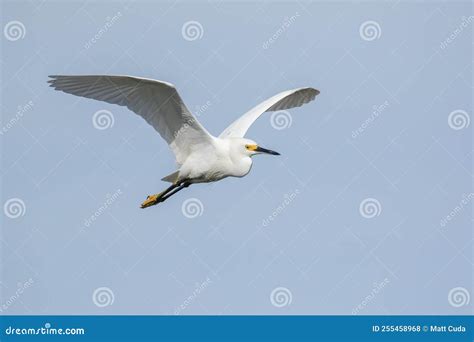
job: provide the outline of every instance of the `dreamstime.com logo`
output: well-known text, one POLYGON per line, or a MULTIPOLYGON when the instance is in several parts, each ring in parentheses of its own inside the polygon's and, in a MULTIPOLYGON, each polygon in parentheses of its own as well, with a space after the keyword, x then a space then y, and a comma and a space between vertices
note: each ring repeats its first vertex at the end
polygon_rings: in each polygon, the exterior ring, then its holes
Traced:
POLYGON ((467 306, 470 302, 470 294, 468 290, 466 288, 462 287, 455 287, 450 290, 448 294, 448 301, 450 305, 456 308, 462 307, 463 306, 467 306))
POLYGON ((15 20, 7 23, 4 27, 4 35, 7 40, 12 41, 16 41, 24 38, 26 34, 26 29, 23 23, 19 21, 15 20))
POLYGON ((7 200, 4 204, 4 212, 5 216, 10 217, 8 218, 15 219, 24 216, 26 212, 26 207, 25 203, 22 199, 18 198, 12 198, 7 200))
POLYGON ((8 335, 85 335, 85 328, 53 328, 50 323, 45 323, 43 327, 37 328, 18 328, 10 326, 5 329, 5 334, 8 335))
POLYGON ((272 127, 277 130, 283 130, 292 126, 292 117, 290 113, 288 111, 284 110, 280 110, 273 113, 272 114, 270 118, 270 122, 272 127))
POLYGON ((113 292, 110 288, 106 287, 100 287, 96 289, 95 289, 92 296, 92 300, 93 302, 96 306, 101 308, 109 306, 113 304, 115 299, 114 293, 113 292))
POLYGON ((185 40, 189 41, 193 41, 198 40, 202 38, 204 33, 204 29, 202 25, 199 21, 191 20, 193 21, 188 21, 183 24, 181 30, 182 36, 185 40))
POLYGON ((368 219, 373 218, 380 215, 382 210, 382 208, 381 204, 377 199, 373 198, 366 198, 360 203, 359 210, 360 213, 363 217, 368 219))
POLYGON ((461 130, 470 126, 470 117, 469 115, 466 111, 459 109, 451 112, 448 117, 448 126, 454 130, 461 130))
POLYGON ((372 41, 380 38, 382 32, 381 27, 379 23, 375 21, 370 20, 362 23, 359 28, 359 33, 361 38, 366 41, 372 41))
POLYGON ((94 127, 95 128, 99 130, 105 130, 114 126, 114 118, 113 113, 107 110, 103 109, 94 113, 93 117, 92 118, 92 123, 94 127))
POLYGON ((189 198, 184 201, 182 205, 182 212, 185 217, 190 219, 195 218, 199 216, 202 216, 204 209, 203 203, 198 199, 196 198, 189 198))
POLYGON ((286 307, 287 306, 291 305, 292 301, 292 294, 290 290, 288 288, 284 287, 278 287, 274 289, 273 289, 270 295, 270 301, 272 305, 278 308, 286 307))

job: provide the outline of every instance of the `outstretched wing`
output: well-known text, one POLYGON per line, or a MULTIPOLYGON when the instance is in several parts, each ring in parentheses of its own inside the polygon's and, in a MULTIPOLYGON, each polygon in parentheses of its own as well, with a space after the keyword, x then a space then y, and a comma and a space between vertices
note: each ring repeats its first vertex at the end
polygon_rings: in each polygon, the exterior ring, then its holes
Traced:
POLYGON ((220 134, 219 138, 234 137, 243 137, 251 125, 265 112, 282 110, 300 106, 313 100, 320 92, 313 88, 299 88, 282 92, 266 100, 250 110, 235 121, 220 134))
POLYGON ((126 76, 88 75, 70 76, 53 75, 49 81, 51 86, 58 90, 75 95, 102 101, 127 107, 147 121, 165 140, 170 146, 176 157, 178 164, 182 164, 186 158, 194 149, 202 147, 202 144, 210 144, 212 137, 185 106, 174 85, 162 81, 126 76))

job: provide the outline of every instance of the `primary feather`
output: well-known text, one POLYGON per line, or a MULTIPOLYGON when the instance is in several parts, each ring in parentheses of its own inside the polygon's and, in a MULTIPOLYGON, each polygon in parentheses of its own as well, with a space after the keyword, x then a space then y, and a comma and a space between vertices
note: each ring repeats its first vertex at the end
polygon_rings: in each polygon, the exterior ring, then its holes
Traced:
POLYGON ((253 108, 236 120, 220 134, 219 138, 232 137, 244 137, 244 136, 251 125, 265 112, 276 111, 298 107, 313 100, 321 92, 313 88, 299 88, 282 92, 266 100, 253 108))
POLYGON ((204 144, 209 144, 212 138, 206 130, 190 112, 187 108, 173 85, 162 81, 126 76, 88 75, 70 76, 53 75, 49 81, 51 86, 58 90, 75 95, 102 101, 127 107, 147 121, 167 142, 174 153, 178 164, 182 164, 194 149, 200 148, 204 144))

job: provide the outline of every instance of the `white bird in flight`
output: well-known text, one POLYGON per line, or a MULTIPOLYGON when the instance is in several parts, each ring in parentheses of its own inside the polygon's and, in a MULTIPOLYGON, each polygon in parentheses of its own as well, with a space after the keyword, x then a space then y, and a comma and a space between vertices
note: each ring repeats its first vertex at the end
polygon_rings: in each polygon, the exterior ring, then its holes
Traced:
POLYGON ((141 208, 146 208, 164 201, 179 191, 194 183, 214 182, 227 177, 242 177, 248 174, 252 165, 252 156, 261 153, 279 155, 279 153, 259 146, 255 141, 243 137, 254 121, 265 112, 278 111, 300 106, 313 100, 319 93, 317 89, 307 87, 284 91, 264 101, 244 114, 230 125, 217 137, 210 134, 199 122, 186 107, 174 85, 163 81, 127 76, 91 75, 69 76, 55 75, 48 82, 55 89, 71 94, 127 107, 147 121, 169 145, 176 158, 179 169, 161 180, 173 183, 163 192, 150 196, 141 204, 141 208))

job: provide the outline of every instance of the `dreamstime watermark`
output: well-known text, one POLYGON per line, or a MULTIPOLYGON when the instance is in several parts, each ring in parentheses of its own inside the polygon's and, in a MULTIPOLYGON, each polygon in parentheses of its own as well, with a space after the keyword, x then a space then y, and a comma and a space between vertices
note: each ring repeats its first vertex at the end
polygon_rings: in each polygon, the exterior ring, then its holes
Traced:
POLYGON ((26 328, 24 327, 20 328, 9 326, 5 329, 4 333, 7 335, 19 336, 24 335, 28 336, 29 335, 41 335, 39 336, 46 335, 85 335, 85 328, 56 328, 52 327, 50 323, 45 323, 44 326, 37 328, 28 327, 26 328))
POLYGON ((278 110, 280 111, 273 112, 270 118, 270 122, 272 127, 277 130, 283 130, 292 126, 292 117, 290 113, 288 111, 284 110, 278 110))
POLYGON ((212 284, 212 281, 208 276, 205 281, 200 283, 196 283, 195 288, 190 296, 187 297, 174 311, 174 315, 179 315, 191 305, 202 292, 212 284))
POLYGON ((441 227, 445 227, 448 223, 448 222, 452 220, 468 206, 474 197, 474 193, 470 192, 472 193, 466 194, 468 195, 464 194, 463 197, 459 203, 451 210, 449 214, 444 217, 440 220, 440 225, 441 227))
POLYGON ((457 26, 455 30, 451 32, 451 33, 445 40, 440 43, 440 47, 442 50, 446 48, 450 44, 460 35, 462 34, 464 30, 466 30, 469 25, 473 22, 474 18, 474 16, 470 15, 472 16, 467 17, 467 19, 464 15, 461 19, 461 23, 457 26))
POLYGON ((273 34, 272 36, 265 41, 262 45, 263 49, 268 49, 272 44, 276 42, 279 38, 296 20, 300 15, 297 11, 295 14, 290 17, 285 17, 282 23, 279 27, 273 34))
POLYGON ((182 135, 183 134, 190 128, 191 128, 195 125, 196 121, 194 118, 195 117, 198 118, 203 114, 212 106, 212 103, 209 99, 205 104, 197 106, 196 110, 194 113, 194 117, 191 117, 189 119, 185 120, 184 124, 174 133, 174 137, 175 139, 182 135))
POLYGON ((31 100, 24 105, 19 105, 16 112, 14 117, 13 117, 9 120, 1 127, 0 131, 0 135, 4 135, 6 133, 17 124, 20 119, 28 112, 33 108, 34 104, 35 103, 31 100))
POLYGON ((198 21, 193 20, 185 22, 182 26, 181 33, 183 38, 188 41, 193 41, 198 40, 202 38, 204 33, 204 29, 202 25, 199 21, 198 21))
POLYGON ((356 315, 360 313, 360 311, 364 310, 367 305, 374 300, 377 296, 390 282, 388 278, 385 278, 383 281, 379 282, 375 282, 373 283, 373 287, 370 293, 364 298, 360 304, 355 307, 352 311, 352 315, 356 315))
POLYGON ((191 219, 200 216, 202 216, 204 209, 203 203, 198 199, 196 198, 189 198, 184 201, 181 208, 182 212, 184 216, 191 219))
POLYGON ((381 204, 377 199, 373 198, 366 198, 360 203, 359 210, 360 214, 365 218, 369 218, 367 219, 373 218, 380 215, 381 214, 382 208, 381 204))
POLYGON ((26 29, 23 23, 19 21, 15 20, 7 23, 4 27, 4 35, 7 40, 12 41, 16 41, 25 37, 26 33, 26 29))
POLYGON ((116 201, 118 197, 119 197, 123 194, 122 193, 121 189, 117 189, 113 194, 107 194, 106 197, 105 201, 97 208, 93 214, 84 220, 84 226, 85 228, 89 228, 97 219, 99 217, 116 201))
POLYGON ((289 194, 285 194, 284 197, 283 201, 272 211, 272 213, 262 220, 262 225, 263 227, 267 227, 291 204, 300 193, 299 189, 296 189, 289 194))
POLYGON ((374 105, 372 108, 372 112, 370 116, 355 130, 352 131, 352 138, 355 139, 367 129, 390 105, 389 101, 385 100, 381 105, 374 105))
POLYGON ((110 288, 106 287, 100 287, 95 289, 92 295, 92 300, 95 305, 100 308, 112 305, 114 303, 115 297, 113 292, 110 288))
POLYGON ((114 118, 113 113, 107 110, 103 109, 94 113, 93 117, 92 118, 92 123, 94 127, 95 128, 99 130, 105 130, 114 126, 114 118))
POLYGON ((448 117, 448 126, 454 130, 460 130, 466 128, 470 125, 470 117, 469 115, 466 111, 459 109, 451 112, 448 117))
POLYGON ((462 287, 455 287, 450 290, 448 294, 448 301, 450 305, 456 308, 462 307, 463 306, 467 306, 470 302, 470 294, 468 290, 466 288, 462 287))
POLYGON ((292 301, 292 294, 290 290, 288 288, 284 287, 278 287, 274 289, 273 289, 271 293, 270 294, 270 301, 272 305, 278 308, 279 308, 291 305, 292 301))
POLYGON ((22 199, 18 198, 9 198, 4 204, 4 214, 8 217, 12 219, 15 219, 25 215, 26 211, 26 207, 25 203, 22 199))
POLYGON ((208 100, 202 105, 200 105, 196 106, 196 110, 195 110, 194 114, 196 117, 200 117, 203 114, 212 106, 212 102, 209 100, 208 100))
POLYGON ((112 17, 108 16, 104 25, 95 33, 93 37, 88 40, 84 45, 84 49, 86 49, 86 50, 90 48, 102 38, 107 31, 109 31, 112 26, 122 17, 122 13, 120 11, 113 15, 112 17))
POLYGON ((372 41, 380 38, 382 32, 380 24, 378 22, 371 20, 369 20, 362 23, 359 28, 359 33, 361 38, 366 41, 372 41))
POLYGON ((34 281, 31 277, 25 282, 20 282, 17 287, 15 293, 8 298, 1 304, 0 305, 0 313, 4 312, 5 311, 15 303, 23 294, 25 290, 29 288, 33 285, 34 281))

